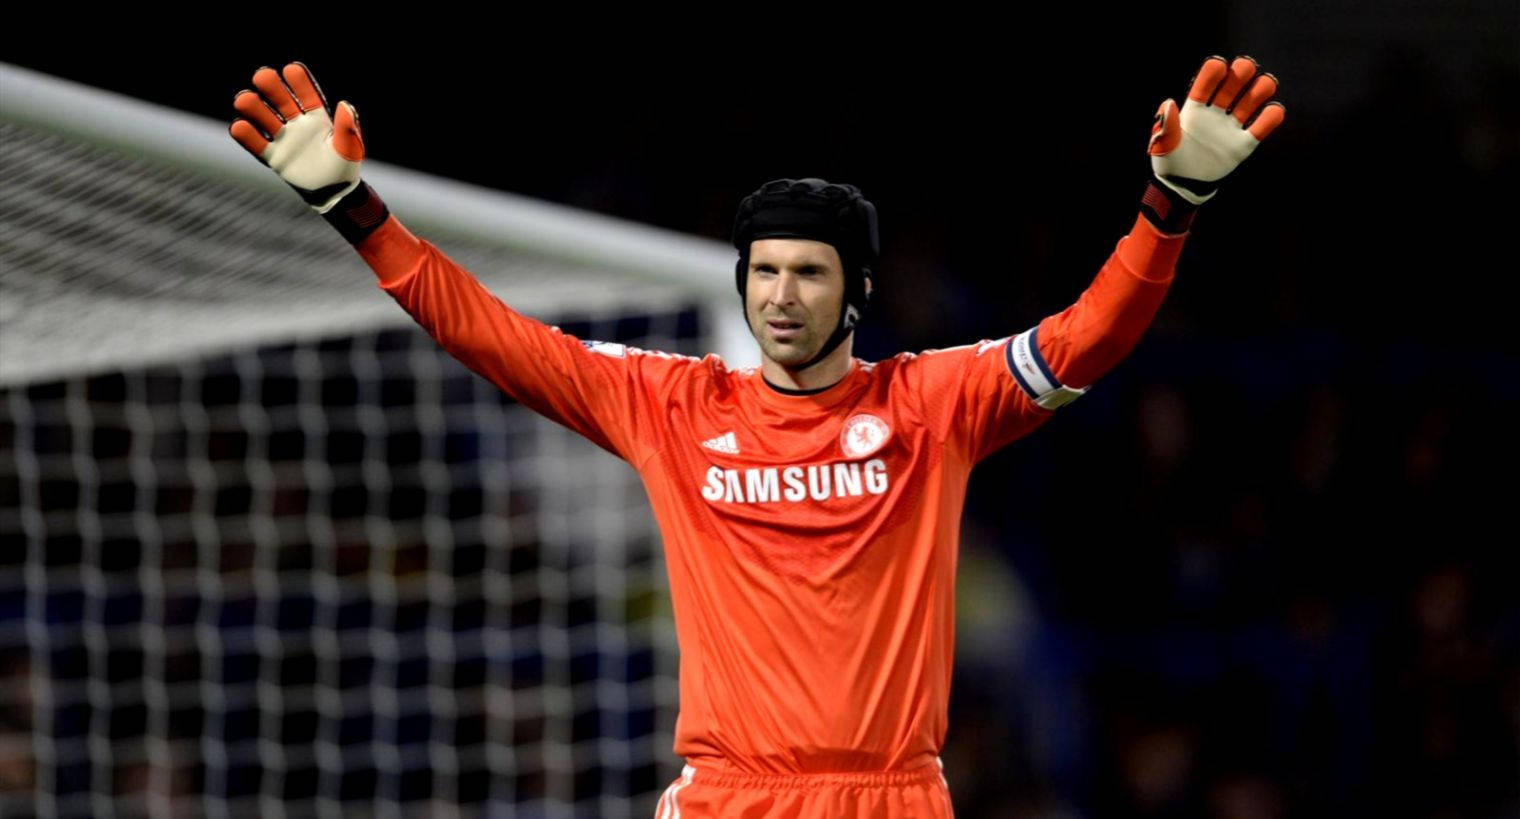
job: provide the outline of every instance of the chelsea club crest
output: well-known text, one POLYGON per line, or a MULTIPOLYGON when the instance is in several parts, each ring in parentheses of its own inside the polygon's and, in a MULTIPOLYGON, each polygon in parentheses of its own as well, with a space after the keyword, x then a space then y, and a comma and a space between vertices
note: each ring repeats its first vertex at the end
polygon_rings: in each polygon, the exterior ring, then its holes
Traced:
POLYGON ((851 417, 845 422, 840 438, 840 447, 847 458, 862 458, 876 451, 886 442, 890 435, 890 429, 886 423, 874 415, 866 414, 859 414, 851 417))

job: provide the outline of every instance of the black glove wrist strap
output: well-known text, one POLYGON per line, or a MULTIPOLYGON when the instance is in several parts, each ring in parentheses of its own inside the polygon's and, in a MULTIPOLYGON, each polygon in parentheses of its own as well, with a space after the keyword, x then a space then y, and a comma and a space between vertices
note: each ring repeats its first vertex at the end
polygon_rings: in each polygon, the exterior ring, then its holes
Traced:
POLYGON ((384 202, 367 183, 361 180, 358 185, 341 199, 323 216, 350 244, 358 244, 376 230, 389 217, 389 211, 384 202))
POLYGON ((1179 234, 1187 232, 1190 228, 1197 211, 1198 206, 1188 201, 1153 176, 1149 181, 1142 197, 1141 212, 1153 226, 1162 233, 1179 234))

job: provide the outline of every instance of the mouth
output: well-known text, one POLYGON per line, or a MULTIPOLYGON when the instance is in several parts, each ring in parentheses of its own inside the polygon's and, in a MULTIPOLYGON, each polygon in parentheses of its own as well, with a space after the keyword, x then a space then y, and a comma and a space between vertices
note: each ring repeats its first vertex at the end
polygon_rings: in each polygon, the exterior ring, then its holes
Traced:
POLYGON ((800 334, 804 326, 802 322, 780 319, 767 319, 766 324, 774 338, 778 340, 789 340, 800 334))

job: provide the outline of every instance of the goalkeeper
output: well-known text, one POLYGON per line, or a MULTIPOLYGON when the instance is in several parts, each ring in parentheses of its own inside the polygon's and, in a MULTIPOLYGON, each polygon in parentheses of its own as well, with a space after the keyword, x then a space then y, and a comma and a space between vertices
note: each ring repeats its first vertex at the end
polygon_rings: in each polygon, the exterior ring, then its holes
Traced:
POLYGON ((360 177, 364 146, 354 106, 340 101, 333 116, 309 71, 298 63, 254 73, 254 88, 236 96, 232 137, 289 183, 355 247, 388 293, 450 353, 514 398, 627 460, 642 476, 662 533, 681 653, 680 708, 673 748, 688 764, 659 800, 658 817, 947 817, 953 814, 938 757, 945 738, 953 652, 953 599, 958 530, 969 471, 985 456, 1038 427, 1126 356, 1149 325, 1172 280, 1174 265, 1198 207, 1283 119, 1276 80, 1247 58, 1205 60, 1182 107, 1167 99, 1156 113, 1148 146, 1153 171, 1132 227, 1073 306, 1011 336, 869 363, 851 357, 853 329, 867 311, 878 249, 876 210, 854 187, 812 179, 768 182, 741 203, 735 223, 736 285, 763 364, 735 371, 715 356, 697 359, 572 338, 512 311, 430 243, 411 235, 360 177))

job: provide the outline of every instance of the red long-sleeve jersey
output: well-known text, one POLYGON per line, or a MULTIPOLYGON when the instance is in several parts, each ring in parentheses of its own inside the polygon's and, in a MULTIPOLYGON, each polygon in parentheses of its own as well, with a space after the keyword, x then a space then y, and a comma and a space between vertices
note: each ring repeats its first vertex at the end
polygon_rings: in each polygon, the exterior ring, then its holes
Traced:
POLYGON ((1016 336, 869 363, 855 359, 845 379, 814 395, 788 395, 765 384, 757 369, 730 369, 717 357, 694 358, 580 340, 515 313, 430 243, 417 239, 392 217, 358 247, 386 290, 450 353, 523 404, 567 426, 629 462, 643 479, 663 538, 680 650, 680 707, 674 750, 699 768, 760 773, 807 773, 911 770, 933 765, 945 738, 953 652, 953 602, 958 533, 967 479, 978 460, 1043 424, 1068 388, 1085 388, 1127 355, 1148 325, 1170 284, 1182 237, 1161 235, 1140 217, 1075 304, 1016 336))

